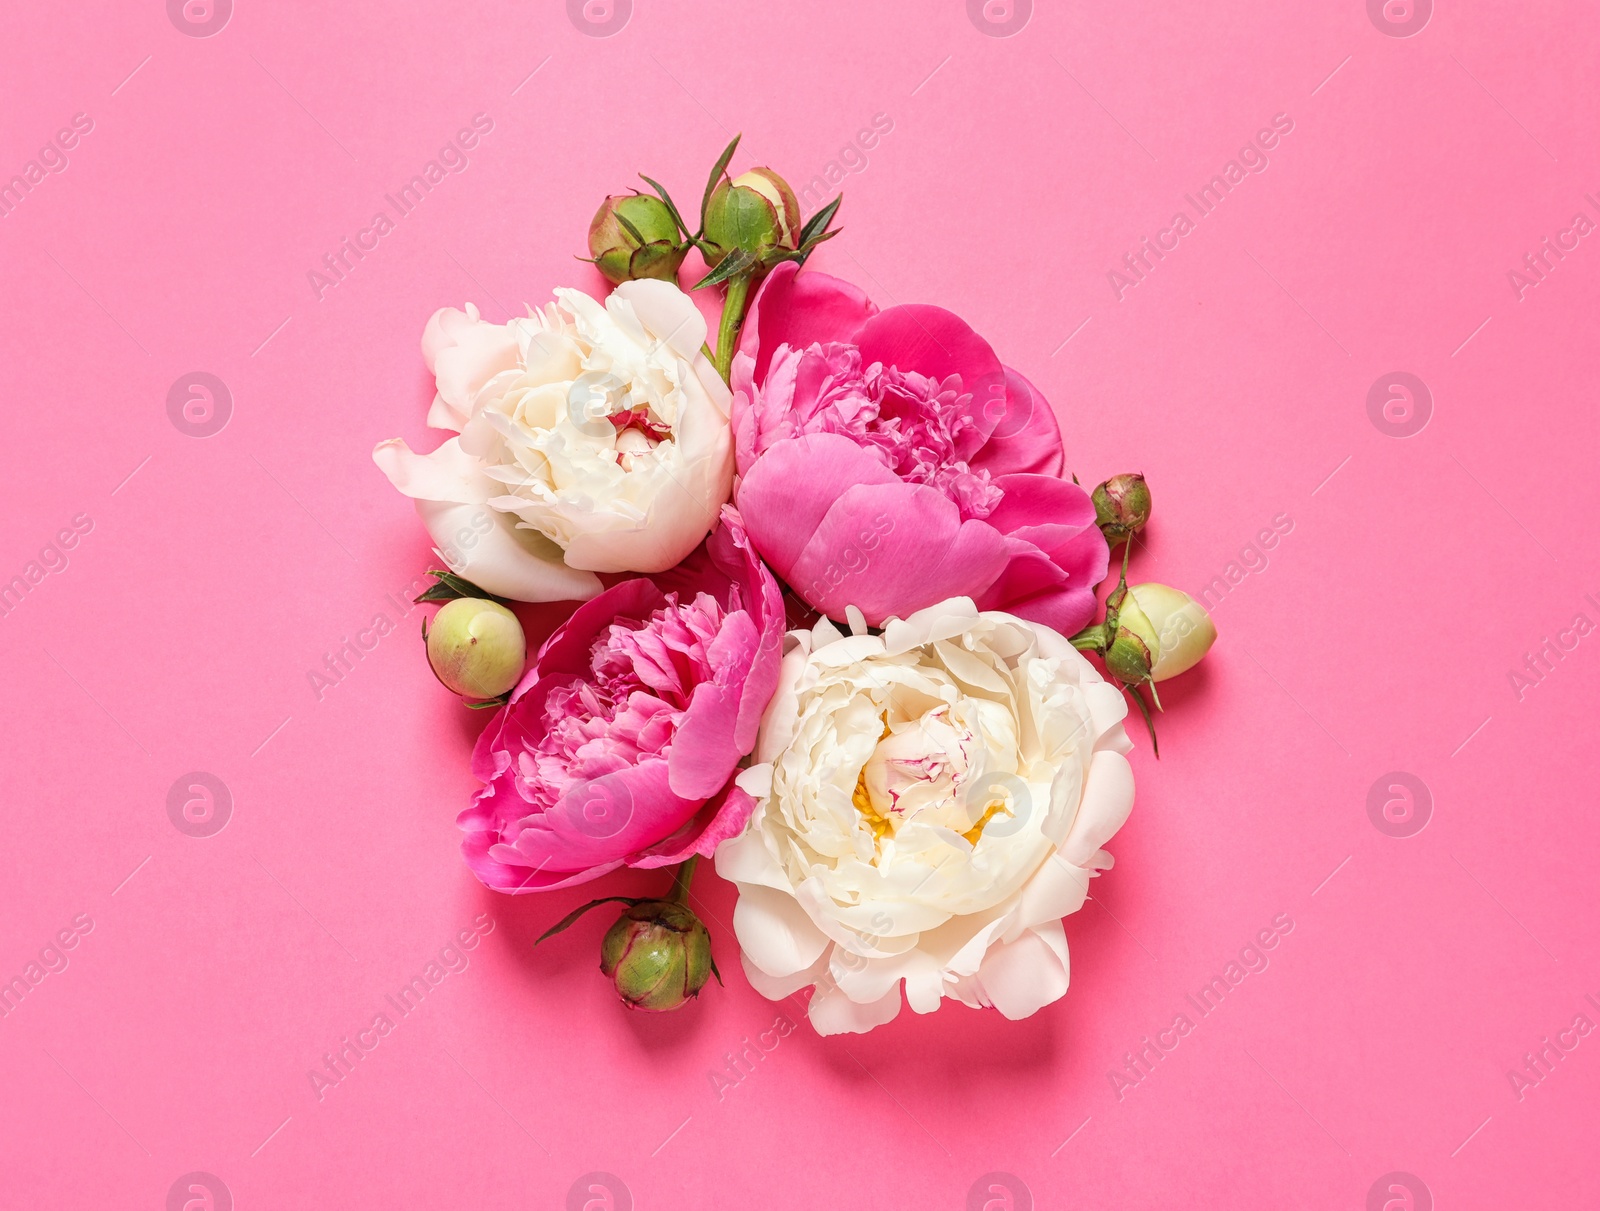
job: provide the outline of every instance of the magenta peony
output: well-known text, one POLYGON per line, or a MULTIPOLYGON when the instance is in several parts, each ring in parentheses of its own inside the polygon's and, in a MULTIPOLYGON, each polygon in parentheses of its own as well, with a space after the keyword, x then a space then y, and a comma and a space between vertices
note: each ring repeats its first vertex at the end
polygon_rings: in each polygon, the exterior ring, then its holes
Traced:
POLYGON ((622 866, 657 867, 712 853, 718 842, 741 831, 755 803, 734 781, 739 761, 754 748, 761 716, 776 686, 785 616, 779 587, 754 553, 735 510, 725 507, 716 530, 685 564, 655 581, 638 577, 618 584, 586 603, 546 642, 507 704, 480 738, 473 756, 474 772, 486 784, 460 818, 467 862, 486 886, 513 893, 559 888, 587 881, 622 866))
POLYGON ((1087 492, 1061 477, 1063 458, 1059 428, 1048 404, 1023 376, 1001 364, 991 347, 958 317, 935 306, 903 305, 880 311, 855 286, 787 263, 774 268, 756 297, 733 368, 733 416, 738 477, 734 498, 761 557, 810 605, 838 620, 854 604, 874 626, 954 596, 971 596, 982 610, 1003 610, 1070 635, 1090 621, 1096 609, 1094 587, 1107 573, 1108 551, 1087 492))

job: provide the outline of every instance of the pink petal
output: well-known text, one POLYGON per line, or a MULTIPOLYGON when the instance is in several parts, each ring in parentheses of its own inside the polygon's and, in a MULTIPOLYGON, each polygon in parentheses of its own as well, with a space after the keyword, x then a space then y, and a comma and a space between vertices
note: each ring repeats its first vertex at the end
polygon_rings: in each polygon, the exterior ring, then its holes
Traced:
POLYGON ((1007 563, 1005 539, 983 520, 962 521, 957 507, 937 489, 895 481, 891 485, 855 485, 840 495, 793 566, 788 582, 809 604, 837 619, 844 619, 846 605, 858 605, 870 625, 879 625, 890 615, 902 617, 953 596, 975 595, 1001 574, 1007 563))
POLYGON ((747 750, 737 748, 734 739, 743 699, 742 692, 746 673, 755 664, 762 637, 747 614, 729 616, 709 650, 713 666, 723 670, 715 681, 703 681, 693 689, 689 706, 673 738, 669 759, 669 784, 674 794, 686 799, 706 800, 724 785, 747 750))
POLYGON ((815 532, 844 492, 857 484, 901 485, 897 476, 849 438, 835 434, 813 434, 774 443, 742 479, 737 491, 737 507, 756 549, 781 578, 791 579, 791 570, 815 532))
POLYGON ((964 459, 975 455, 1005 411, 1006 383, 1004 370, 990 345, 955 314, 939 307, 915 303, 889 308, 863 323, 856 337, 864 365, 878 363, 921 374, 937 381, 958 375, 962 392, 971 396, 970 410, 976 426, 956 448, 964 459))
POLYGON ((627 865, 640 868, 652 868, 680 863, 695 854, 709 858, 721 842, 742 832, 757 802, 748 794, 731 782, 721 796, 711 799, 689 823, 672 836, 630 858, 627 865))
POLYGON ((988 442, 973 460, 973 466, 995 476, 1024 473, 1059 477, 1063 466, 1064 454, 1058 421, 1047 400, 1027 379, 1009 367, 1005 367, 1006 389, 1003 408, 997 417, 988 442))
POLYGON ((741 351, 755 359, 754 378, 758 383, 765 380, 770 359, 781 343, 801 350, 816 342, 851 341, 857 329, 878 311, 863 292, 844 280, 814 271, 801 275, 795 262, 783 262, 771 271, 756 294, 742 332, 741 351))

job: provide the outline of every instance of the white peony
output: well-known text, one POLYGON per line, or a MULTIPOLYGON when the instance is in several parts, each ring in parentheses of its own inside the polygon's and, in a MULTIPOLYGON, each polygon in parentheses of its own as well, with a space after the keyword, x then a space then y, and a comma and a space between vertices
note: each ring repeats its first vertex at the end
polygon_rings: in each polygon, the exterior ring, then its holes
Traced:
POLYGON ((897 1016, 904 996, 916 1012, 932 1012, 946 996, 974 1007, 993 1006, 1008 1018, 1024 1018, 1066 993, 1069 967, 1061 918, 1082 906, 1091 876, 1112 863, 1101 847, 1125 822, 1134 801, 1124 698, 1064 638, 1047 628, 955 598, 886 624, 883 635, 844 635, 825 619, 812 630, 791 632, 777 691, 764 719, 753 766, 739 780, 759 803, 746 831, 716 850, 717 872, 739 885, 734 925, 751 985, 773 1000, 816 984, 808 1013, 818 1033, 864 1032, 897 1016))
POLYGON ((401 440, 384 441, 374 450, 374 459, 400 491, 416 499, 419 513, 451 569, 493 593, 525 601, 584 600, 601 591, 596 573, 660 572, 676 565, 702 541, 731 493, 733 458, 729 421, 730 393, 702 351, 707 325, 693 302, 673 283, 642 279, 621 284, 602 305, 579 290, 559 289, 546 308, 500 326, 482 321, 476 309, 442 309, 427 323, 422 350, 439 388, 427 423, 459 433, 430 454, 416 454, 401 440))

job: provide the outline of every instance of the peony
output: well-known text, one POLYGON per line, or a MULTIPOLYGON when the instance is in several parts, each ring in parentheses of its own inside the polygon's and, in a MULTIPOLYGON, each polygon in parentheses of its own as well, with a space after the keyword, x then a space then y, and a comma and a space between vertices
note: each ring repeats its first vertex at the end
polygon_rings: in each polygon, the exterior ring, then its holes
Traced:
POLYGON ((958 595, 972 596, 982 609, 1003 609, 1071 635, 1090 621, 1096 610, 1094 587, 1107 573, 1108 551, 1087 492, 1060 477, 1063 455, 1058 427, 1048 404, 1020 374, 1002 365, 989 345, 959 318, 941 308, 908 304, 879 312, 861 292, 843 281, 784 263, 772 271, 755 300, 733 368, 733 414, 738 472, 736 500, 758 550, 784 580, 812 606, 838 620, 855 604, 872 626, 958 595))
POLYGON ((791 635, 751 769, 739 781, 761 799, 745 832, 717 849, 716 870, 739 886, 734 924, 751 984, 774 1000, 815 984, 808 1013, 819 1033, 862 1032, 896 1017, 904 998, 920 1014, 935 1010, 944 996, 1020 1019, 1062 996, 1068 987, 1068 958, 1061 918, 1082 906, 1091 876, 1112 863, 1101 847, 1127 819, 1134 797, 1123 698, 1063 637, 1038 624, 955 598, 886 625, 882 635, 843 635, 827 620, 791 635))
POLYGON ((602 305, 578 290, 559 289, 554 304, 500 326, 482 321, 476 308, 439 310, 428 323, 421 344, 439 389, 427 423, 459 433, 428 455, 415 454, 402 440, 383 441, 374 451, 374 459, 400 491, 416 499, 419 513, 451 569, 494 594, 525 601, 584 600, 602 589, 595 573, 658 572, 677 564, 703 540, 730 494, 732 469, 728 390, 702 352, 707 324, 689 297, 668 281, 633 281, 619 286, 602 305))
POLYGON ((716 844, 741 829, 755 803, 733 780, 738 763, 755 745, 759 722, 777 681, 784 614, 779 588, 752 551, 735 511, 726 508, 720 525, 693 559, 673 574, 681 593, 639 577, 615 585, 580 607, 546 642, 508 702, 481 736, 473 756, 474 773, 486 784, 459 818, 468 865, 489 888, 514 893, 563 887, 587 881, 622 866, 657 867, 712 853, 716 844))

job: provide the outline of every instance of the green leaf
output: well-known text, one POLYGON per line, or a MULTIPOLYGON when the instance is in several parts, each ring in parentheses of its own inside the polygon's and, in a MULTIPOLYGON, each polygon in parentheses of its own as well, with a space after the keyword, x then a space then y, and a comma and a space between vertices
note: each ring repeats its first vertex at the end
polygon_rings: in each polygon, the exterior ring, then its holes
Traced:
POLYGON ((708 947, 708 952, 707 956, 709 961, 711 971, 717 980, 719 986, 725 986, 719 971, 713 954, 711 954, 708 947))
POLYGON ((429 602, 445 602, 461 598, 474 598, 491 600, 508 607, 512 604, 508 599, 490 593, 473 583, 448 571, 440 569, 429 569, 427 574, 433 576, 437 582, 413 600, 415 604, 429 602))
POLYGON ((537 945, 554 935, 564 931, 573 925, 583 915, 590 910, 608 902, 622 902, 631 907, 644 901, 640 898, 633 898, 621 896, 610 896, 591 901, 574 910, 540 936, 534 944, 537 945))
POLYGON ((801 244, 794 257, 798 261, 803 264, 815 247, 839 234, 842 229, 835 229, 823 233, 801 244))
POLYGON ((1147 727, 1151 740, 1153 753, 1159 760, 1159 747, 1154 722, 1149 706, 1145 701, 1137 686, 1124 686, 1125 691, 1132 697, 1140 712, 1147 727))
POLYGON ((639 174, 656 192, 668 209, 671 216, 686 240, 694 238, 683 219, 680 212, 664 187, 657 181, 643 174, 639 174))
POLYGON ((825 207, 812 216, 804 225, 801 231, 799 244, 803 246, 814 237, 818 237, 820 233, 824 232, 841 205, 843 196, 842 192, 825 207))
POLYGON ((742 136, 736 135, 722 153, 711 172, 704 193, 702 203, 702 231, 704 227, 705 212, 711 196, 724 173, 742 136))
POLYGON ((720 284, 753 266, 757 258, 744 249, 736 249, 731 252, 703 279, 690 288, 692 291, 720 284))
POLYGON ((627 233, 635 240, 636 244, 642 246, 650 242, 646 238, 635 225, 631 222, 618 209, 613 211, 614 216, 627 233))
POLYGON ((465 705, 474 710, 493 709, 506 705, 511 698, 509 692, 491 699, 480 701, 466 702, 465 705))

